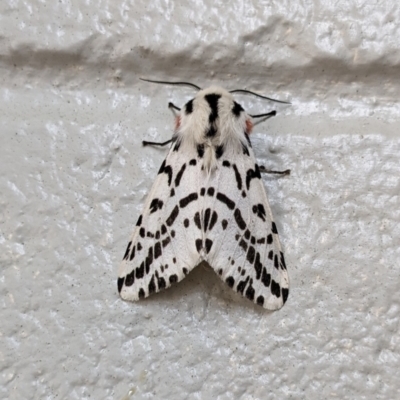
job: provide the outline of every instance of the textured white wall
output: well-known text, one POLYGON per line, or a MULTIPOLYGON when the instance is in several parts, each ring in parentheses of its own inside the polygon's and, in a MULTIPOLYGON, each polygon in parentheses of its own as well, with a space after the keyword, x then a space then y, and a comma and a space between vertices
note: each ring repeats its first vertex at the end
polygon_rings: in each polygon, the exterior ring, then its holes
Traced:
POLYGON ((391 0, 365 1, 173 1, 87 1, 3 0, 0 4, 0 128, 1 135, 0 162, 0 293, 1 315, 0 338, 0 399, 122 399, 131 390, 133 399, 399 399, 400 336, 399 331, 400 291, 400 160, 400 103, 400 6, 391 0), (166 151, 141 147, 141 139, 167 140, 171 135, 174 121, 166 103, 182 104, 195 94, 190 88, 153 85, 139 81, 138 76, 191 81, 204 87, 214 82, 229 88, 249 88, 280 99, 291 99, 292 106, 282 106, 247 96, 236 96, 249 112, 257 113, 276 108, 279 116, 257 126, 252 139, 260 164, 277 169, 291 168, 293 174, 287 178, 263 177, 280 232, 292 281, 288 303, 279 312, 269 313, 236 295, 211 271, 200 266, 179 285, 139 303, 123 303, 116 293, 117 268, 144 200, 166 151))

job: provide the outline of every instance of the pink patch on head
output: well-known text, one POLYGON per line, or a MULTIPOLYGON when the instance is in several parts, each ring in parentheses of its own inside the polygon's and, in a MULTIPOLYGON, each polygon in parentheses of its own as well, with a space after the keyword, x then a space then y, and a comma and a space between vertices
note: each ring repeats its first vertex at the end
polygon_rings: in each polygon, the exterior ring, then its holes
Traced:
POLYGON ((249 134, 250 134, 253 128, 253 124, 251 120, 249 119, 247 119, 246 122, 246 133, 249 134))
POLYGON ((175 130, 178 130, 180 126, 181 122, 181 117, 179 116, 177 116, 175 122, 175 130))

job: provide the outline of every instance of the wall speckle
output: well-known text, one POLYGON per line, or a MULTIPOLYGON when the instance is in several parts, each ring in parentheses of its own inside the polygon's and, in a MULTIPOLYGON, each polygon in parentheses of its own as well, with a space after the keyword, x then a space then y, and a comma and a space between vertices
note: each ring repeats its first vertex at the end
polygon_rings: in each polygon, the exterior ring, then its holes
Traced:
POLYGON ((400 6, 390 2, 309 1, 290 4, 282 1, 218 2, 198 1, 183 5, 176 1, 76 2, 8 1, 0 4, 0 124, 2 143, 0 150, 0 305, 2 310, 0 332, 0 397, 6 399, 259 399, 398 399, 400 388, 397 377, 400 364, 399 314, 400 204, 399 70, 400 6), (292 101, 292 106, 270 103, 247 95, 236 96, 251 114, 276 109, 279 115, 256 126, 252 141, 259 163, 275 169, 292 169, 290 178, 263 177, 284 247, 291 280, 291 291, 288 302, 279 312, 269 313, 234 294, 209 268, 201 265, 175 287, 138 303, 122 303, 117 294, 116 273, 127 242, 166 150, 141 147, 141 139, 168 140, 175 121, 167 108, 168 100, 180 105, 194 95, 191 88, 156 85, 139 81, 140 75, 157 79, 188 80, 204 87, 214 82, 231 89, 248 88, 275 98, 292 101))

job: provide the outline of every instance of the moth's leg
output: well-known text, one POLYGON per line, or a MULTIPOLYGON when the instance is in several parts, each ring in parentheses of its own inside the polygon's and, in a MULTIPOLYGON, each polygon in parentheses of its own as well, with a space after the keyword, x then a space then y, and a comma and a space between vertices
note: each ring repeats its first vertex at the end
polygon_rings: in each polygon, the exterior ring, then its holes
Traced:
MULTIPOLYGON (((149 145, 156 146, 165 146, 173 141, 171 138, 170 140, 163 142, 158 142, 142 141, 142 145, 145 146, 149 145)), ((168 106, 170 109, 174 109, 179 111, 182 110, 171 102, 170 103, 169 101, 168 106)))
POLYGON ((146 141, 142 141, 142 145, 145 146, 149 145, 156 146, 164 146, 172 142, 172 139, 169 140, 164 142, 154 142, 146 141))
POLYGON ((168 105, 168 107, 179 111, 182 109, 176 106, 176 105, 171 102, 169 102, 168 105))
POLYGON ((267 113, 260 114, 254 115, 249 115, 253 118, 271 117, 272 117, 276 115, 276 110, 272 110, 274 111, 271 111, 267 113))
POLYGON ((269 170, 267 169, 263 166, 259 166, 261 174, 262 173, 278 174, 281 175, 290 175, 291 171, 290 169, 289 169, 282 171, 269 170))

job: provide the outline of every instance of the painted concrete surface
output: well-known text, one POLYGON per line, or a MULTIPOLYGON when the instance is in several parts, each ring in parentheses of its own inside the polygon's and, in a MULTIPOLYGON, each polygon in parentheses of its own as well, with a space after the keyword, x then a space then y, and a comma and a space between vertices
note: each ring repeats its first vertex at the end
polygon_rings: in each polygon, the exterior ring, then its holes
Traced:
POLYGON ((287 2, 216 2, 62 1, 54 3, 31 1, 5 1, 0 4, 0 133, 0 250, 0 399, 400 399, 399 369, 400 255, 400 151, 399 118, 400 8, 391 1, 287 2), (280 311, 270 313, 237 296, 208 268, 200 265, 181 284, 139 303, 124 303, 117 297, 116 272, 137 216, 167 150, 141 147, 141 139, 168 140, 175 122, 167 106, 169 100, 180 106, 195 94, 191 88, 154 85, 138 81, 140 76, 193 82, 204 87, 215 82, 229 89, 246 88, 293 103, 289 107, 243 95, 236 98, 251 114, 276 109, 279 115, 256 126, 252 139, 259 163, 272 168, 293 170, 289 178, 263 177, 284 247, 291 280, 289 300, 280 311))

